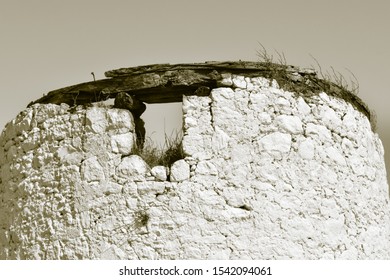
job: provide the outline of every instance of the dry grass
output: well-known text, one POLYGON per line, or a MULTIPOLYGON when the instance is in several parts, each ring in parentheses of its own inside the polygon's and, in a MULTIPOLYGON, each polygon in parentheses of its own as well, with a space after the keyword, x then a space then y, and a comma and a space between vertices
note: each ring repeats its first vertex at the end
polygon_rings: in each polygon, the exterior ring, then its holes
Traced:
POLYGON ((169 167, 176 161, 184 158, 185 156, 183 151, 182 140, 182 133, 178 133, 176 132, 169 136, 165 133, 165 141, 162 147, 157 146, 150 138, 146 138, 143 148, 141 149, 137 146, 133 147, 132 154, 138 155, 151 167, 160 165, 164 166, 169 167))
POLYGON ((348 69, 346 69, 350 74, 352 78, 348 79, 342 74, 331 67, 330 71, 324 71, 316 58, 312 57, 316 64, 317 68, 316 70, 312 65, 312 69, 315 74, 306 73, 308 74, 301 73, 301 80, 292 79, 291 73, 292 74, 294 67, 287 65, 287 61, 285 55, 275 50, 276 56, 267 51, 267 49, 259 42, 260 48, 257 52, 260 63, 267 68, 266 78, 275 79, 278 83, 280 87, 286 90, 298 93, 306 100, 321 92, 325 92, 330 95, 343 99, 353 105, 358 110, 368 117, 370 121, 372 129, 375 132, 377 128, 376 119, 376 115, 374 111, 370 110, 366 103, 362 99, 358 97, 359 91, 359 85, 358 80, 354 74, 348 69))

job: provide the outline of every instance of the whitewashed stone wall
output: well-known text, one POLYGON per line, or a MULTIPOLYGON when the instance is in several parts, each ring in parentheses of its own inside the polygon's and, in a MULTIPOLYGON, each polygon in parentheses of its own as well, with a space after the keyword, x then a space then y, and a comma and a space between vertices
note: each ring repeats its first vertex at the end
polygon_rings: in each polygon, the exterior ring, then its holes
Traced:
POLYGON ((20 113, 17 118, 7 125, 1 136, 0 164, 1 168, 0 195, 0 259, 390 259, 390 213, 383 147, 377 135, 372 132, 367 118, 347 103, 323 93, 306 101, 296 93, 286 92, 264 78, 248 78, 225 75, 220 88, 214 89, 209 97, 183 96, 184 132, 183 146, 187 156, 168 168, 159 166, 151 168, 139 157, 130 153, 135 137, 132 114, 125 110, 96 107, 71 109, 65 105, 35 105, 20 113))

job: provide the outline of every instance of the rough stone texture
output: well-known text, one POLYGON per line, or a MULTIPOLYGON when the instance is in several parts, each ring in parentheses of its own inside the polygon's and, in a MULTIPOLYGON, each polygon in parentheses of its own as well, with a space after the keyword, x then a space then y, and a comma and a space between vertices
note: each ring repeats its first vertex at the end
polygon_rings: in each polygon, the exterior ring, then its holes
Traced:
POLYGON ((121 162, 117 168, 116 172, 120 177, 125 178, 141 178, 141 179, 135 179, 137 180, 141 180, 146 175, 149 170, 149 167, 140 156, 136 155, 132 155, 124 158, 121 162))
POLYGON ((119 153, 125 155, 129 155, 133 147, 134 143, 134 135, 131 133, 124 133, 126 134, 115 135, 111 136, 111 141, 112 151, 115 153, 119 153))
POLYGON ((142 159, 134 155, 127 155, 128 148, 122 135, 135 135, 133 118, 128 110, 78 107, 71 111, 67 105, 36 104, 21 112, 3 131, 0 140, 0 259, 390 259, 390 218, 389 199, 382 145, 377 135, 372 132, 367 118, 348 103, 324 93, 304 99, 297 94, 280 89, 276 82, 260 77, 249 77, 225 74, 217 84, 227 86, 214 88, 208 96, 183 96, 184 137, 183 142, 186 158, 173 164, 169 181, 160 181, 158 168, 150 170, 142 159))
POLYGON ((171 169, 170 178, 172 182, 178 182, 183 181, 189 179, 190 175, 190 167, 188 163, 184 160, 178 160, 172 165, 171 169))
POLYGON ((168 172, 167 171, 167 167, 163 166, 156 166, 151 169, 151 175, 155 177, 157 180, 162 181, 166 181, 167 179, 168 172))

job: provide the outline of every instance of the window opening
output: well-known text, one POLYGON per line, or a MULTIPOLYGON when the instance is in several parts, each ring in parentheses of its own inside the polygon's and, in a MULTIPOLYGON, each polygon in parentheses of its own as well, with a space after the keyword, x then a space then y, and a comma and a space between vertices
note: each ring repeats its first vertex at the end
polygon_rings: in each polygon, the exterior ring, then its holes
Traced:
POLYGON ((184 156, 182 148, 183 124, 182 102, 176 102, 174 103, 146 104, 146 110, 141 116, 142 121, 144 122, 145 134, 145 140, 142 147, 136 151, 151 167, 158 165, 170 166, 174 161, 184 158, 184 156))

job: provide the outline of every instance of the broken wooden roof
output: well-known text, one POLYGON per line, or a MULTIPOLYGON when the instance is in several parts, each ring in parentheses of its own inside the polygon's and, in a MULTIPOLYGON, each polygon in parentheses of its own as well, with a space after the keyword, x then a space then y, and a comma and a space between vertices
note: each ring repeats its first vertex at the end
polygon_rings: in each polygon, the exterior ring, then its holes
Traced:
POLYGON ((307 97, 321 91, 325 91, 330 94, 347 100, 370 118, 370 113, 366 106, 357 96, 334 84, 317 78, 314 70, 310 69, 302 70, 293 66, 260 62, 238 61, 217 62, 212 61, 203 63, 179 64, 157 64, 111 70, 105 73, 106 79, 86 82, 51 91, 41 98, 30 103, 29 106, 36 103, 51 103, 58 104, 65 103, 72 106, 107 100, 116 96, 120 92, 126 92, 145 103, 159 103, 182 102, 182 95, 208 95, 213 88, 219 87, 222 80, 222 75, 227 73, 249 77, 259 77, 274 78, 279 82, 275 75, 287 80, 290 85, 297 84, 301 94, 307 97))
POLYGON ((264 64, 255 62, 211 62, 187 64, 157 64, 112 70, 105 73, 106 79, 86 82, 51 91, 41 98, 29 104, 42 103, 53 103, 55 104, 66 103, 72 106, 76 98, 78 104, 100 101, 115 97, 118 92, 125 92, 134 95, 141 101, 148 103, 157 103, 180 102, 183 94, 190 95, 194 94, 199 87, 207 87, 211 89, 217 87, 223 73, 229 73, 248 76, 263 76, 269 69, 264 64))

